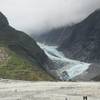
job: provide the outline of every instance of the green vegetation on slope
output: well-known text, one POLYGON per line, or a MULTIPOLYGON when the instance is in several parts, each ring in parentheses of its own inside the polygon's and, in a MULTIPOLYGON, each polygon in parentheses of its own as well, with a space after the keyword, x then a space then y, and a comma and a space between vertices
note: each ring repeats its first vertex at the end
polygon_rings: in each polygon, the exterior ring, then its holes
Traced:
POLYGON ((50 76, 49 76, 47 72, 45 72, 34 60, 34 65, 30 63, 30 62, 23 58, 22 58, 18 55, 17 55, 12 51, 8 49, 8 48, 1 45, 0 46, 0 78, 8 79, 12 79, 25 80, 32 80, 37 81, 48 80, 52 80, 54 79, 50 76))
POLYGON ((43 69, 44 65, 50 63, 51 65, 51 61, 48 58, 44 52, 36 43, 32 38, 25 33, 17 30, 10 26, 8 21, 5 15, 3 15, 0 11, 0 78, 14 79, 27 80, 36 80, 34 81, 40 80, 46 81, 44 80, 53 80, 53 78, 43 69))

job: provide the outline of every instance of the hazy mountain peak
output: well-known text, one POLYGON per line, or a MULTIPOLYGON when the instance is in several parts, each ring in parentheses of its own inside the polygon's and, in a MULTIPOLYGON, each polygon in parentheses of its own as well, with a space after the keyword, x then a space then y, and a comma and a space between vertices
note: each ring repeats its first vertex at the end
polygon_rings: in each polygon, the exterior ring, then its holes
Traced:
POLYGON ((0 13, 0 28, 4 27, 9 24, 8 20, 7 19, 3 13, 1 11, 0 13))
POLYGON ((50 61, 43 51, 36 43, 34 40, 25 33, 17 30, 10 26, 8 21, 6 17, 0 11, 0 61, 2 64, 0 63, 0 77, 3 78, 19 79, 28 80, 52 80, 51 74, 50 76, 43 68, 46 63, 50 62, 50 61), (16 69, 17 73, 15 71, 16 69), (4 73, 6 74, 1 74, 4 73), (3 51, 2 49, 3 47, 3 51), (9 56, 9 60, 8 58, 9 56), (26 73, 27 71, 27 75, 26 73), (6 56, 8 57, 5 57, 6 56), (17 70, 18 69, 20 70, 17 70), (47 77, 44 77, 45 76, 47 77))

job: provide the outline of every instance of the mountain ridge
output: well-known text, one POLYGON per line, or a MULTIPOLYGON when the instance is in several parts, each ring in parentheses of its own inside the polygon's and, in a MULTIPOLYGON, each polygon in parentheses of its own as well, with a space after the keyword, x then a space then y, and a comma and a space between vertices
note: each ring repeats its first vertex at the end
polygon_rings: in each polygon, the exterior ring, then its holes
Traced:
POLYGON ((100 41, 99 42, 100 35, 99 35, 100 33, 100 10, 97 10, 94 12, 86 18, 86 19, 79 23, 71 27, 73 27, 73 30, 69 38, 69 39, 64 40, 62 44, 60 45, 59 50, 62 50, 65 54, 67 56, 73 59, 75 59, 87 62, 99 62, 100 60, 100 55, 99 51, 100 49, 100 45, 99 47, 100 41))
MULTIPOLYGON (((6 48, 6 54, 10 53, 11 52, 9 56, 11 58, 10 61, 12 63, 8 64, 9 60, 6 64, 6 60, 4 59, 5 64, 1 64, 0 67, 1 68, 0 73, 0 77, 3 78, 11 78, 15 79, 30 80, 53 80, 52 74, 51 76, 45 69, 45 67, 44 65, 49 62, 50 62, 48 58, 45 54, 44 52, 37 44, 32 38, 25 33, 17 30, 10 26, 8 21, 5 15, 3 15, 0 11, 0 47, 3 48, 4 52, 6 48), (24 72, 25 68, 27 70, 24 72), (23 71, 21 72, 21 69, 23 71), (20 74, 22 73, 23 73, 24 74, 20 74), (8 53, 7 51, 9 51, 8 53)), ((1 52, 0 55, 2 55, 1 52)), ((1 57, 2 59, 2 56, 1 57)))

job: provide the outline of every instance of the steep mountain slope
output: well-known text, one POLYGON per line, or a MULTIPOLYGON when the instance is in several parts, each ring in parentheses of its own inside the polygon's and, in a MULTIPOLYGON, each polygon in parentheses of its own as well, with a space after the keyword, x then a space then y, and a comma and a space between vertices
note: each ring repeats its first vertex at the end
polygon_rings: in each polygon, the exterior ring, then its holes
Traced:
POLYGON ((0 77, 3 78, 21 79, 26 80, 53 80, 53 78, 45 71, 44 71, 43 67, 47 62, 48 64, 49 60, 47 56, 45 54, 35 42, 35 41, 26 34, 20 31, 18 31, 11 27, 8 22, 6 17, 0 12, 0 77))
POLYGON ((61 50, 65 53, 67 57, 80 60, 88 62, 96 62, 100 63, 100 10, 98 10, 96 11, 90 15, 90 16, 80 23, 75 25, 69 28, 73 31, 70 33, 70 37, 69 38, 64 40, 62 44, 60 45, 59 50, 61 50))
POLYGON ((63 52, 66 56, 67 57, 69 58, 78 60, 88 62, 95 62, 100 63, 100 9, 98 9, 89 16, 86 19, 79 23, 71 26, 68 26, 52 30, 52 31, 46 33, 46 34, 41 35, 37 38, 38 42, 40 40, 42 42, 52 45, 58 45, 59 47, 59 49, 57 50, 63 51, 63 52))
POLYGON ((46 50, 47 54, 54 59, 55 63, 56 63, 60 66, 56 66, 57 71, 59 71, 58 74, 60 71, 60 77, 63 76, 66 80, 66 76, 68 79, 71 75, 72 73, 74 76, 76 72, 76 74, 86 67, 88 66, 83 66, 85 61, 86 62, 90 62, 88 63, 90 64, 87 69, 77 76, 76 76, 70 79, 73 81, 89 81, 93 80, 96 81, 100 81, 100 10, 96 10, 96 11, 86 18, 86 19, 79 23, 71 26, 69 27, 65 27, 58 29, 52 30, 52 31, 47 33, 47 34, 42 35, 37 39, 40 40, 40 41, 45 43, 44 45, 43 43, 44 47, 42 46, 43 49, 46 50), (74 59, 75 62, 75 60, 84 61, 79 63, 81 63, 80 65, 78 62, 77 66, 74 62, 74 64, 70 66, 68 65, 73 63, 72 62, 71 60, 69 63, 68 59, 69 58, 74 59), (64 55, 63 57, 60 55, 62 52, 66 55, 66 57, 64 55), (53 46, 55 44, 59 45, 59 48, 57 49, 57 46, 53 46), (67 62, 68 60, 68 63, 67 63, 63 63, 66 58, 66 61, 67 62), (67 70, 68 66, 71 70, 69 71, 67 70), (51 46, 45 45, 46 44, 50 44, 51 46), (54 50, 56 47, 56 50, 60 50, 58 51, 56 51, 54 50), (55 62, 55 58, 57 58, 56 60, 55 62), (61 52, 59 51, 63 51, 61 52), (49 48, 50 47, 52 48, 49 48))
POLYGON ((35 80, 33 81, 40 80, 52 80, 54 79, 47 74, 49 73, 47 73, 41 68, 39 64, 37 64, 36 60, 35 62, 35 59, 33 63, 35 64, 30 63, 27 59, 22 58, 14 52, 9 49, 5 46, 3 45, 1 46, 0 47, 0 78, 12 79, 25 80, 35 80))
MULTIPOLYGON (((41 34, 42 35, 36 36, 35 37, 36 41, 40 41, 39 42, 51 45, 58 45, 62 44, 63 41, 68 38, 70 34, 69 34, 71 30, 69 29, 70 25, 69 27, 67 26, 65 27, 57 28, 46 32, 41 34), (66 33, 67 33, 67 34, 66 35, 66 33)), ((33 34, 32 37, 34 38, 33 34)))

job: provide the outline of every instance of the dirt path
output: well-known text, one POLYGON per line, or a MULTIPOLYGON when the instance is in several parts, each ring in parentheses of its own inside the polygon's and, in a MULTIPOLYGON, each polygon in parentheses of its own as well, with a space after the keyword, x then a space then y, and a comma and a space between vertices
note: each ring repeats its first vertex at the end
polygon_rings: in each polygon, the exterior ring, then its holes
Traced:
POLYGON ((82 96, 88 96, 88 100, 100 100, 100 83, 81 83, 61 82, 32 82, 22 81, 6 80, 0 80, 0 100, 83 100, 82 96), (68 99, 65 99, 66 98, 68 99))

